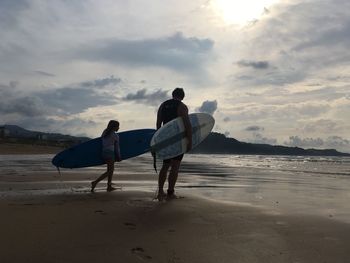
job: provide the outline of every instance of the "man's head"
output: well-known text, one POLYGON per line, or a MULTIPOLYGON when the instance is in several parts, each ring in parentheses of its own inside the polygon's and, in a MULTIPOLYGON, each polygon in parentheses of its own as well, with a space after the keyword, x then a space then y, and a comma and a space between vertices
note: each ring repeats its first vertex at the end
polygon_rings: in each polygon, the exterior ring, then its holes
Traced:
POLYGON ((183 99, 185 96, 184 90, 181 88, 175 88, 172 93, 172 95, 174 99, 183 100, 183 99))

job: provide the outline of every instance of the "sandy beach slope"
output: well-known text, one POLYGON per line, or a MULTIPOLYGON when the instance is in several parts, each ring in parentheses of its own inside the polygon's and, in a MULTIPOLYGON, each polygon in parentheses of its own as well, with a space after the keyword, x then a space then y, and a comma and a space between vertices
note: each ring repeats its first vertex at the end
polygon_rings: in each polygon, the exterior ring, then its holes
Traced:
MULTIPOLYGON (((2 225, 0 235, 0 263, 75 262, 111 262, 208 263, 213 262, 263 263, 349 263, 350 224, 342 222, 333 216, 306 215, 302 213, 295 214, 286 212, 254 207, 233 202, 229 203, 209 200, 198 190, 195 195, 190 191, 183 192, 184 198, 161 203, 153 200, 154 193, 149 185, 156 185, 156 178, 149 158, 139 158, 136 163, 125 162, 119 163, 115 183, 128 187, 109 193, 105 192, 105 184, 101 185, 97 193, 89 193, 88 183, 95 178, 101 170, 65 170, 60 177, 46 157, 35 162, 37 157, 27 160, 7 161, 11 156, 5 158, 0 176, 0 205, 2 225), (134 188, 130 187, 136 182, 143 185, 134 188)), ((190 177, 189 171, 198 171, 203 174, 207 166, 191 164, 189 169, 184 163, 183 177, 190 177)), ((209 172, 214 173, 216 169, 214 165, 209 172)), ((232 172, 229 168, 224 174, 232 172)), ((280 200, 280 195, 275 200, 280 200)))
POLYGON ((63 148, 59 147, 52 146, 36 145, 27 144, 7 143, 0 143, 0 155, 5 154, 55 154, 63 150, 63 148))
POLYGON ((267 262, 271 263, 296 262, 302 263, 323 262, 349 262, 350 225, 332 220, 308 216, 289 216, 269 214, 259 209, 209 201, 192 196, 161 203, 152 200, 152 193, 139 191, 123 191, 108 193, 103 191, 92 194, 87 191, 74 194, 38 195, 22 195, 15 197, 1 197, 0 204, 2 228, 0 238, 0 248, 1 262, 120 262, 233 262, 267 262))

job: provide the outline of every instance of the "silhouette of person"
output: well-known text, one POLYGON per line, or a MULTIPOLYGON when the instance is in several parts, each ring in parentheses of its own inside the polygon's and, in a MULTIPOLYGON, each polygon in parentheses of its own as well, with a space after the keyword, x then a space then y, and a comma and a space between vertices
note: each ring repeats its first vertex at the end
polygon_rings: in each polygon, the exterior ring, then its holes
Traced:
POLYGON ((119 122, 115 120, 110 120, 107 127, 103 132, 101 136, 102 138, 102 159, 106 162, 107 166, 107 171, 94 181, 91 182, 91 192, 93 192, 98 183, 108 177, 107 186, 107 191, 109 192, 117 189, 112 186, 112 179, 114 171, 114 161, 120 162, 121 158, 119 144, 119 136, 115 132, 119 130, 119 122))
MULTIPOLYGON (((188 113, 188 109, 186 105, 182 101, 185 96, 184 90, 181 88, 175 88, 172 93, 172 98, 162 103, 159 108, 157 114, 157 118, 156 125, 157 129, 168 122, 178 117, 182 117, 184 124, 187 140, 187 151, 191 150, 192 146, 192 129, 189 118, 188 113)), ((158 190, 157 199, 160 201, 164 200, 165 198, 170 199, 176 198, 175 192, 174 188, 178 177, 178 173, 183 156, 183 154, 170 159, 163 160, 162 168, 159 173, 158 184, 158 190), (167 195, 163 190, 169 168, 171 168, 168 179, 168 184, 167 195)))

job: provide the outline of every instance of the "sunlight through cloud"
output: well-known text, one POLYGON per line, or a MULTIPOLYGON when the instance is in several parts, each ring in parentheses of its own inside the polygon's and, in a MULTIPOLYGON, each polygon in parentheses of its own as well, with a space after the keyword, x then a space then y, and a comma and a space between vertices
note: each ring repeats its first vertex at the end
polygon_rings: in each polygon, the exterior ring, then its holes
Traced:
POLYGON ((213 0, 211 3, 212 7, 217 14, 221 17, 226 24, 232 24, 243 25, 247 23, 255 20, 262 16, 266 11, 269 7, 278 2, 278 0, 247 0, 243 1, 235 0, 213 0))

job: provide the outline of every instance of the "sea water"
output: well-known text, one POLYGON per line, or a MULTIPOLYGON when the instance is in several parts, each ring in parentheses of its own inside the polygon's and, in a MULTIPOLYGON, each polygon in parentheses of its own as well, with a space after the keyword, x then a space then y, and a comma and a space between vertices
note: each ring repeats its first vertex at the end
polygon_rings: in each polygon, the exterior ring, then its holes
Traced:
MULTIPOLYGON (((350 222, 350 157, 322 157, 288 156, 236 155, 201 155, 187 154, 183 160, 176 189, 178 194, 182 196, 196 195, 214 201, 259 207, 270 213, 277 213, 321 215, 333 219, 350 222)), ((26 189, 31 190, 38 189, 37 194, 63 193, 68 192, 82 194, 87 194, 80 189, 88 189, 91 182, 81 178, 82 173, 90 175, 93 179, 103 172, 106 168, 101 166, 79 169, 62 169, 62 174, 69 173, 72 178, 66 182, 62 182, 51 162, 53 155, 0 155, 0 195, 4 198, 12 193, 25 193, 26 189), (44 182, 46 177, 49 172, 56 175, 57 180, 50 180, 50 183, 44 182), (14 184, 11 180, 11 176, 24 178, 14 184), (42 175, 38 181, 29 180, 32 175, 42 175), (37 186, 41 183, 48 189, 43 189, 37 186), (11 184, 11 192, 7 187, 11 184), (36 183, 36 187, 31 186, 36 183), (15 191, 18 186, 19 191, 15 191)), ((153 160, 150 153, 116 164, 116 174, 126 175, 120 181, 117 176, 115 181, 123 186, 123 190, 138 190, 149 191, 151 197, 157 188, 157 175, 153 168, 153 160), (128 174, 132 174, 132 180, 126 180, 128 174), (139 175, 141 179, 135 179, 139 175)), ((162 162, 158 162, 158 172, 162 162)))

